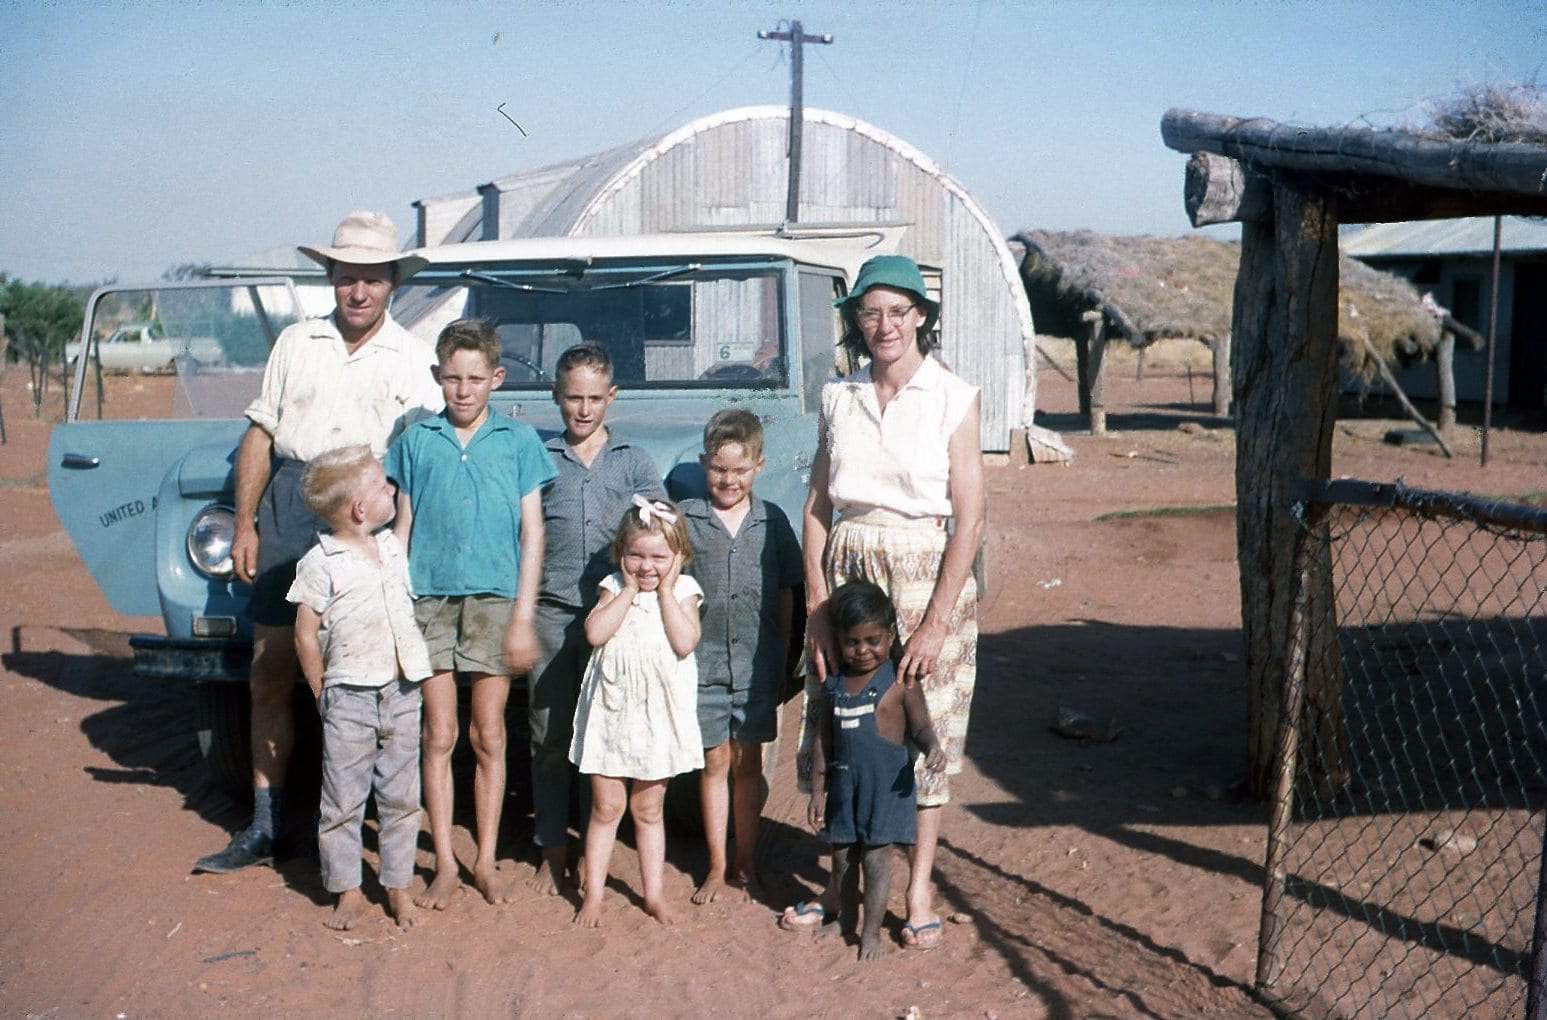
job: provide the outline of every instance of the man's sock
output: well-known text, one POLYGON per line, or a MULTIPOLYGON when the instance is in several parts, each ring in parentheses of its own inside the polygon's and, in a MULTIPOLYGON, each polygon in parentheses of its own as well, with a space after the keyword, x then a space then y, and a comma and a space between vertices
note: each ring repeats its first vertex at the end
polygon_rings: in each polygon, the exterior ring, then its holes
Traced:
POLYGON ((272 837, 276 836, 282 829, 283 810, 283 789, 275 787, 254 787, 254 811, 252 828, 260 833, 272 837))

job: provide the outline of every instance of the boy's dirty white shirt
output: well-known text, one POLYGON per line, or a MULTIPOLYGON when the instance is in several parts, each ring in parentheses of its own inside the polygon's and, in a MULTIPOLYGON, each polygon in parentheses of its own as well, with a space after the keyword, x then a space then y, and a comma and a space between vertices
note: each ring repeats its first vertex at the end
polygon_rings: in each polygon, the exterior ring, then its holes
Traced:
POLYGON ((374 535, 380 562, 374 562, 330 534, 320 534, 318 544, 299 561, 295 580, 287 596, 289 601, 305 605, 322 616, 319 636, 324 666, 323 685, 386 686, 401 677, 417 682, 432 675, 428 651, 415 619, 406 552, 392 532, 384 530, 374 535))

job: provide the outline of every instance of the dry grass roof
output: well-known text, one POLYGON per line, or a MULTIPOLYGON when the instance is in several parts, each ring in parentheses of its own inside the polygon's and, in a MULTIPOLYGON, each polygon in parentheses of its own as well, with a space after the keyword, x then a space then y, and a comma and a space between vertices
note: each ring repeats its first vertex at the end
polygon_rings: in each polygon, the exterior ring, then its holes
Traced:
POLYGON ((1430 101, 1431 123, 1428 128, 1417 129, 1422 133, 1442 137, 1493 144, 1508 143, 1547 145, 1547 96, 1534 81, 1519 83, 1489 83, 1476 85, 1463 89, 1453 96, 1430 101))
MULTIPOLYGON (((1189 338, 1207 342, 1224 338, 1230 331, 1234 287, 1239 260, 1239 245, 1192 234, 1181 237, 1117 236, 1081 230, 1069 232, 1026 230, 1012 238, 1026 247, 1022 271, 1037 328, 1040 333, 1076 338, 1089 335, 1081 316, 1090 310, 1102 313, 1108 329, 1138 347, 1169 338, 1189 338)), ((1340 262, 1339 335, 1353 369, 1373 372, 1373 366, 1363 366, 1362 341, 1366 338, 1387 361, 1424 360, 1437 345, 1441 334, 1440 321, 1423 307, 1419 292, 1406 280, 1342 256, 1340 262)))

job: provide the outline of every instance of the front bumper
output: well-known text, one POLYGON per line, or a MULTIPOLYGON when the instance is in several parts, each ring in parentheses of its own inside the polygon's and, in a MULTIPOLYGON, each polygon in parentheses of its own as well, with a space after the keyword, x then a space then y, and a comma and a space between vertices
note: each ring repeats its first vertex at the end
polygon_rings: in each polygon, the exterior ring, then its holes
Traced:
POLYGON ((131 636, 130 643, 133 654, 133 668, 135 675, 148 678, 170 680, 247 682, 253 651, 251 642, 216 639, 184 639, 141 634, 131 636))

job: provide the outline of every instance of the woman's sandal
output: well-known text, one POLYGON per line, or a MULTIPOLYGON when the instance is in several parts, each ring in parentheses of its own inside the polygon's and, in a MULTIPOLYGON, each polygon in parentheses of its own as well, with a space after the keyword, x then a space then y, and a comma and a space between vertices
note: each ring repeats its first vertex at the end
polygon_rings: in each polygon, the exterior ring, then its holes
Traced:
POLYGON ((833 915, 817 901, 802 901, 782 913, 777 922, 779 928, 789 932, 808 934, 816 933, 825 925, 831 922, 833 915))
POLYGON ((917 926, 905 923, 902 928, 902 941, 905 948, 910 950, 925 951, 937 949, 943 944, 943 927, 940 918, 917 926))

